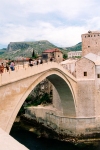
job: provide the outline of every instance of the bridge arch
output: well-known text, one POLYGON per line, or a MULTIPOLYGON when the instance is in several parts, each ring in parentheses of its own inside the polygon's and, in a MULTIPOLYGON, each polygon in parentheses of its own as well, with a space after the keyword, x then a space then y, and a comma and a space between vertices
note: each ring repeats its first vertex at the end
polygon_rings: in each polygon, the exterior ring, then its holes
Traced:
MULTIPOLYGON (((64 117, 65 115, 70 116, 75 116, 76 112, 75 107, 75 96, 74 91, 72 87, 70 82, 69 81, 60 70, 55 70, 54 72, 54 69, 51 69, 47 71, 46 72, 41 74, 36 80, 32 82, 30 86, 28 87, 19 101, 19 102, 14 110, 13 115, 14 116, 16 117, 17 114, 25 100, 30 93, 41 81, 47 77, 47 78, 55 87, 58 92, 58 93, 60 97, 60 101, 59 106, 60 104, 60 109, 62 109, 64 117), (62 87, 63 85, 63 89, 62 87)), ((14 123, 14 120, 13 121, 14 123)))
MULTIPOLYGON (((33 75, 30 77, 25 78, 21 80, 16 81, 11 83, 11 85, 9 85, 9 84, 5 86, 9 88, 9 86, 12 90, 11 95, 13 91, 13 93, 15 93, 13 97, 10 99, 10 103, 12 103, 13 108, 10 108, 11 111, 8 116, 6 113, 7 117, 7 122, 5 126, 3 128, 1 124, 0 127, 4 129, 6 132, 10 132, 10 130, 12 126, 17 114, 25 100, 30 93, 43 79, 48 78, 48 79, 54 86, 59 94, 60 99, 59 104, 61 108, 63 111, 63 115, 66 116, 71 116, 76 114, 76 110, 75 86, 72 86, 75 84, 75 81, 65 74, 66 73, 61 70, 56 68, 53 68, 46 70, 37 74, 33 75), (15 92, 12 88, 16 83, 15 92), (19 89, 20 92, 18 94, 18 90, 16 90, 16 88, 19 89), (19 85, 23 85, 24 86, 23 88, 19 85), (64 87, 63 89, 61 86, 61 84, 64 87), (72 84, 73 81, 73 85, 72 84)), ((5 111, 7 111, 8 107, 7 108, 5 104, 5 111)), ((1 116, 0 119, 2 122, 1 116)), ((9 100, 9 97, 8 98, 9 100)), ((7 101, 7 98, 6 99, 7 101)), ((1 114, 2 116, 2 113, 1 114)))

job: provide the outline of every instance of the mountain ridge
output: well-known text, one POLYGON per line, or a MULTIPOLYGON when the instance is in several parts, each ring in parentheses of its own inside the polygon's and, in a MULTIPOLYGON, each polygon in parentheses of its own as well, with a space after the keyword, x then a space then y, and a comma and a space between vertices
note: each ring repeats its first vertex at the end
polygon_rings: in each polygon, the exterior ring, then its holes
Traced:
POLYGON ((48 41, 46 40, 42 40, 38 41, 31 41, 15 42, 10 42, 7 47, 7 49, 4 49, 6 48, 0 50, 0 56, 1 58, 12 59, 16 57, 32 57, 32 55, 33 49, 35 53, 39 55, 41 55, 44 50, 48 49, 57 48, 61 50, 65 55, 66 53, 67 55, 68 51, 76 51, 81 50, 82 44, 80 41, 78 44, 77 44, 71 47, 60 47, 56 46, 48 41))

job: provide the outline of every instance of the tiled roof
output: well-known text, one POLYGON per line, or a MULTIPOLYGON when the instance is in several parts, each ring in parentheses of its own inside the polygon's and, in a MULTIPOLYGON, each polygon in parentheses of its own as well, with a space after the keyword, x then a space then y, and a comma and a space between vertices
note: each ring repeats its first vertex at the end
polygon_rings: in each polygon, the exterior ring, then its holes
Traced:
POLYGON ((60 52, 60 50, 56 48, 52 49, 48 49, 42 52, 45 53, 49 53, 56 52, 60 52))

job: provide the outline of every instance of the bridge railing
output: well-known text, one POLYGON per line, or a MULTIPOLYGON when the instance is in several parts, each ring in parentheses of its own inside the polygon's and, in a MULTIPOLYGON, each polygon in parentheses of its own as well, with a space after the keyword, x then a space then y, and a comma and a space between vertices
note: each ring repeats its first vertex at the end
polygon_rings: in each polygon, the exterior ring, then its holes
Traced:
POLYGON ((47 62, 49 63, 45 63, 33 66, 32 67, 27 64, 21 65, 17 65, 15 66, 15 70, 13 71, 9 70, 8 73, 5 69, 4 71, 1 75, 0 73, 0 86, 5 84, 20 80, 21 79, 29 77, 40 73, 44 71, 48 71, 47 70, 55 68, 62 71, 74 80, 77 80, 72 76, 70 76, 72 75, 59 64, 55 62, 47 62))

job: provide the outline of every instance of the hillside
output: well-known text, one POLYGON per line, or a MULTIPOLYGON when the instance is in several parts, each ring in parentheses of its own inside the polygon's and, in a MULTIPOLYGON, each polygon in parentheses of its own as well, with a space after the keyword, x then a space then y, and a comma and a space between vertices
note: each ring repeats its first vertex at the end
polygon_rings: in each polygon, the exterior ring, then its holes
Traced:
POLYGON ((17 57, 21 57, 19 56, 26 57, 31 57, 32 55, 33 49, 35 53, 36 54, 37 54, 41 55, 43 51, 47 49, 58 48, 65 54, 67 54, 68 51, 78 51, 82 49, 82 44, 81 42, 75 45, 76 46, 61 48, 62 47, 58 47, 48 41, 44 40, 40 40, 42 41, 26 42, 10 42, 8 45, 7 49, 4 49, 6 48, 0 50, 0 58, 13 59, 17 57))
POLYGON ((10 59, 21 56, 26 57, 31 57, 32 55, 33 49, 36 54, 41 54, 44 50, 58 47, 52 44, 48 41, 44 40, 41 41, 29 42, 10 42, 10 44, 8 46, 6 51, 4 52, 6 53, 1 54, 0 57, 9 59, 10 57, 10 59))
POLYGON ((1 50, 0 48, 0 55, 4 54, 6 52, 6 48, 2 48, 1 50))
POLYGON ((82 49, 82 42, 79 43, 71 47, 66 47, 65 49, 69 51, 81 51, 82 49))

